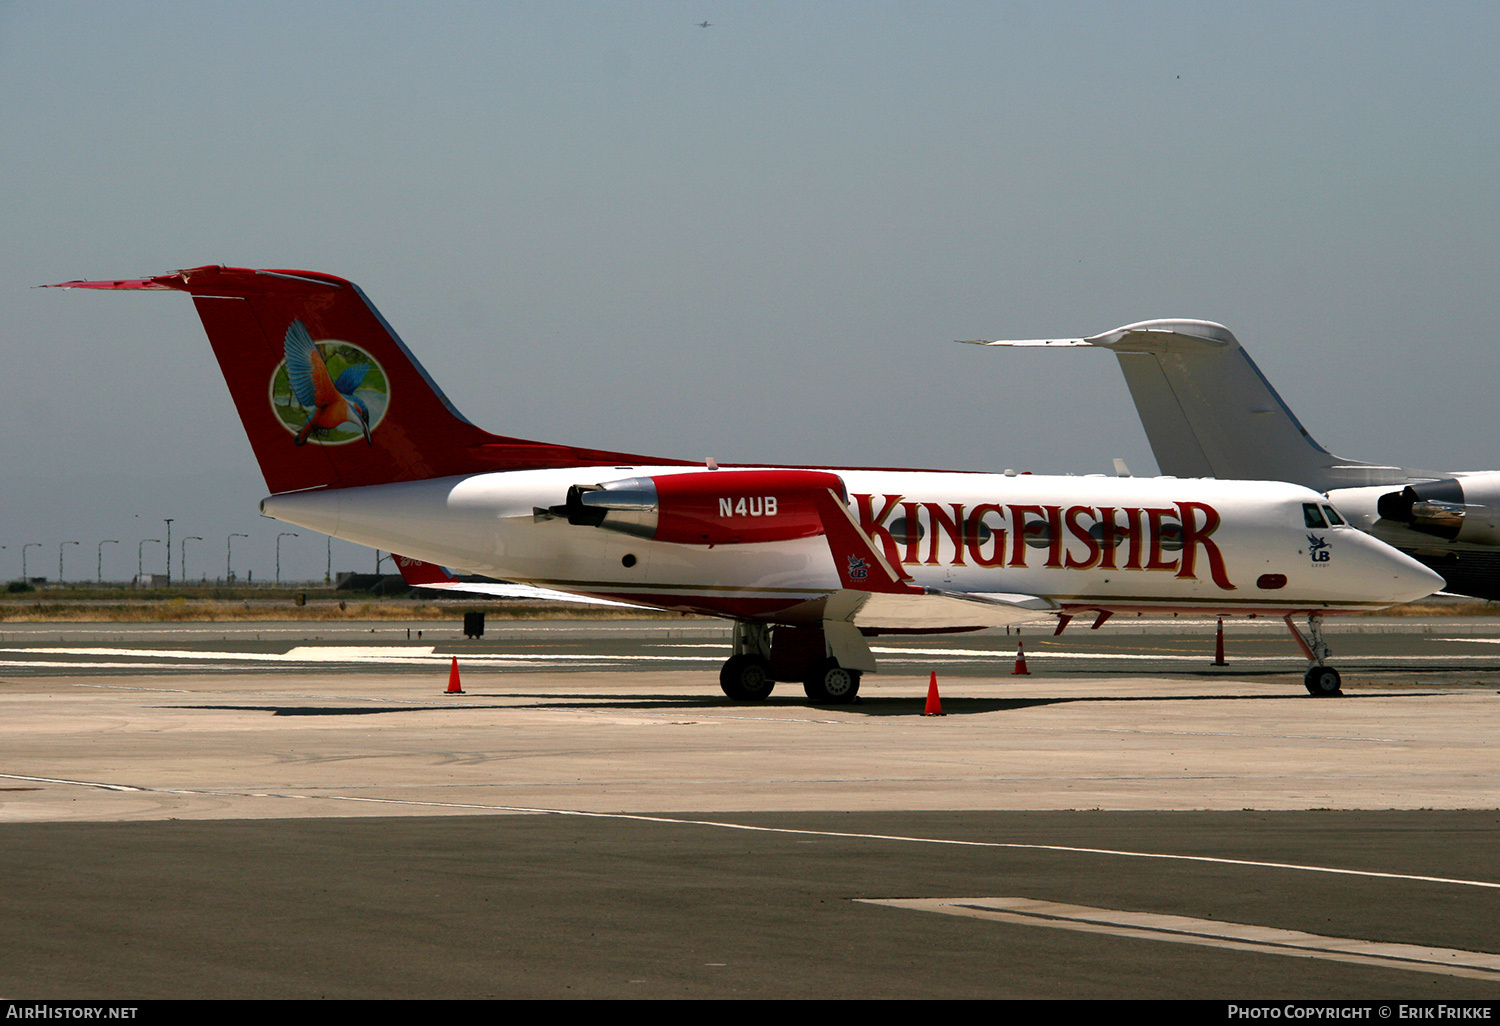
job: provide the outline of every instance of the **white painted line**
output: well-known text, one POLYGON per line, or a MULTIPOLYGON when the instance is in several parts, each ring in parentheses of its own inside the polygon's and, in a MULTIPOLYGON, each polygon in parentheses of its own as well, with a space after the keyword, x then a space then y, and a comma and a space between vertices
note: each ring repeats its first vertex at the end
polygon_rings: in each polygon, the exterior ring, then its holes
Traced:
POLYGON ((0 774, 0 779, 18 780, 32 782, 61 784, 86 787, 116 791, 131 791, 136 792, 153 790, 153 789, 134 786, 68 779, 64 778, 53 778, 15 774, 0 774))
MULTIPOLYGON (((475 803, 455 803, 328 794, 304 794, 280 792, 250 792, 231 789, 156 788, 74 780, 56 780, 51 782, 98 788, 221 797, 261 797, 296 800, 329 800, 435 808, 567 816, 720 828, 752 832, 982 848, 1041 851, 1203 863, 1473 887, 1500 890, 1500 882, 1241 859, 1054 845, 966 840, 761 826, 651 815, 475 803)), ((36 780, 40 778, 0 773, 0 779, 36 780)))
MULTIPOLYGON (((1039 647, 1026 653, 1028 663, 1040 661, 1046 663, 1071 660, 1211 663, 1211 656, 1208 652, 1188 655, 1123 652, 1109 653, 1065 651, 1039 647)), ((934 657, 946 657, 950 662, 962 659, 982 659, 1009 663, 1015 660, 1014 648, 987 650, 951 648, 927 648, 871 646, 872 654, 891 657, 893 661, 912 661, 934 657)), ((1439 659, 1468 660, 1489 660, 1495 657, 1479 655, 1446 654, 1437 656, 1405 655, 1367 655, 1339 656, 1331 661, 1342 663, 1361 662, 1393 662, 1439 659)), ((1284 655, 1266 656, 1234 655, 1229 664, 1253 664, 1302 663, 1302 659, 1292 651, 1284 655)), ((705 648, 723 651, 723 645, 663 644, 655 647, 670 648, 705 648)), ((1500 645, 1500 638, 1488 639, 1454 638, 1428 640, 1479 641, 1500 645)))
POLYGON ((1500 980, 1500 955, 1455 949, 1370 941, 1306 933, 1269 927, 1169 915, 1097 908, 1017 897, 925 899, 854 899, 859 902, 1027 925, 1143 939, 1326 960, 1470 978, 1500 980))
MULTIPOLYGON (((437 654, 432 647, 301 646, 284 653, 268 653, 159 649, 85 648, 48 648, 0 649, 0 655, 103 657, 129 657, 156 661, 185 660, 200 664, 212 661, 251 663, 373 663, 404 665, 446 664, 457 655, 464 663, 494 663, 509 664, 653 662, 714 663, 722 661, 715 657, 635 655, 590 655, 523 653, 455 653, 437 654)), ((121 663, 78 663, 16 659, 0 661, 0 669, 6 666, 31 666, 72 665, 94 667, 149 667, 151 662, 121 663)))

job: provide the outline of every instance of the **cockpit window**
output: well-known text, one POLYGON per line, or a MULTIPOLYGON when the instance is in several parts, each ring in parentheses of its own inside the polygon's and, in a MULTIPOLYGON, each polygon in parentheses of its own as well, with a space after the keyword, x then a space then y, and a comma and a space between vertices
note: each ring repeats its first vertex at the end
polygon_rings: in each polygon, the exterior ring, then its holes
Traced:
POLYGON ((1322 509, 1326 516, 1330 526, 1346 526, 1346 521, 1342 517, 1332 506, 1324 505, 1322 509))
POLYGON ((1325 528, 1327 525, 1317 504, 1311 503, 1304 503, 1302 507, 1303 509, 1305 526, 1309 528, 1325 528))

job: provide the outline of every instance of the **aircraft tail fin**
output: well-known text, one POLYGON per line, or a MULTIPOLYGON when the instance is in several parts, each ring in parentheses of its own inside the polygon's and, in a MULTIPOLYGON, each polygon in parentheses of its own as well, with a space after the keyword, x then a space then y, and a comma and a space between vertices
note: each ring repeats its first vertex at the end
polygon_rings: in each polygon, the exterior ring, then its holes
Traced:
POLYGON ((448 569, 434 564, 393 553, 392 557, 404 582, 411 587, 452 585, 457 579, 448 569))
POLYGON ((1290 481, 1320 490, 1406 480, 1401 468, 1376 466, 1332 455, 1314 440, 1227 328, 1213 322, 1177 319, 1140 322, 1087 338, 975 342, 988 345, 1065 347, 1096 346, 1115 353, 1162 474, 1171 476, 1290 481))
POLYGON ((145 279, 63 283, 56 287, 116 290, 164 289, 187 292, 193 299, 271 493, 323 487, 344 487, 486 472, 566 466, 680 462, 492 435, 463 418, 357 285, 340 278, 313 272, 204 266, 145 279))

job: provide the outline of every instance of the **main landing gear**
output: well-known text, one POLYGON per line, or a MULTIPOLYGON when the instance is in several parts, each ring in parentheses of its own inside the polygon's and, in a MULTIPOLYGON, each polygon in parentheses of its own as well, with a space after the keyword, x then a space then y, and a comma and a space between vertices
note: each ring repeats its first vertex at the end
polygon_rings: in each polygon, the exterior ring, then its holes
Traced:
MULTIPOLYGON (((829 654, 830 645, 824 629, 819 627, 780 627, 773 650, 771 625, 737 621, 732 638, 733 653, 720 670, 720 688, 731 700, 748 702, 764 700, 772 691, 776 681, 801 680, 805 694, 814 704, 838 704, 856 701, 862 670, 843 665, 836 656, 829 654)), ((852 626, 841 637, 842 644, 847 645, 852 626)))
POLYGON ((736 701, 759 701, 767 697, 775 685, 771 676, 769 661, 759 655, 735 654, 722 666, 720 673, 720 686, 725 695, 736 701))
POLYGON ((1331 652, 1323 639, 1321 627, 1322 614, 1312 613, 1307 617, 1311 642, 1304 637, 1292 621, 1291 614, 1283 617, 1295 640, 1311 664, 1304 677, 1304 683, 1308 692, 1315 696, 1341 696, 1341 678, 1339 672, 1325 663, 1331 652))
POLYGON ((842 667, 832 657, 820 660, 807 670, 803 680, 804 690, 809 700, 816 704, 830 704, 853 702, 858 694, 861 676, 860 671, 842 667))

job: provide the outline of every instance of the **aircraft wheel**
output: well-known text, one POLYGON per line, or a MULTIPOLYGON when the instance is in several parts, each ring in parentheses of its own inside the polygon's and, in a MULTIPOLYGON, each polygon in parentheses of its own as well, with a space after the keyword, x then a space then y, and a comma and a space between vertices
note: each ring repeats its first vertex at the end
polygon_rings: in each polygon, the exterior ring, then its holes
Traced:
POLYGON ((1333 668, 1324 666, 1314 666, 1307 671, 1304 680, 1306 688, 1311 695, 1318 696, 1336 696, 1341 694, 1341 678, 1338 672, 1333 668))
POLYGON ((804 690, 808 698, 815 704, 835 704, 852 702, 858 694, 861 675, 860 671, 848 669, 840 666, 834 659, 828 658, 815 663, 804 679, 804 690))
POLYGON ((720 673, 720 687, 729 698, 738 701, 757 701, 765 699, 771 692, 774 686, 768 662, 762 657, 742 654, 731 657, 723 666, 720 673))

